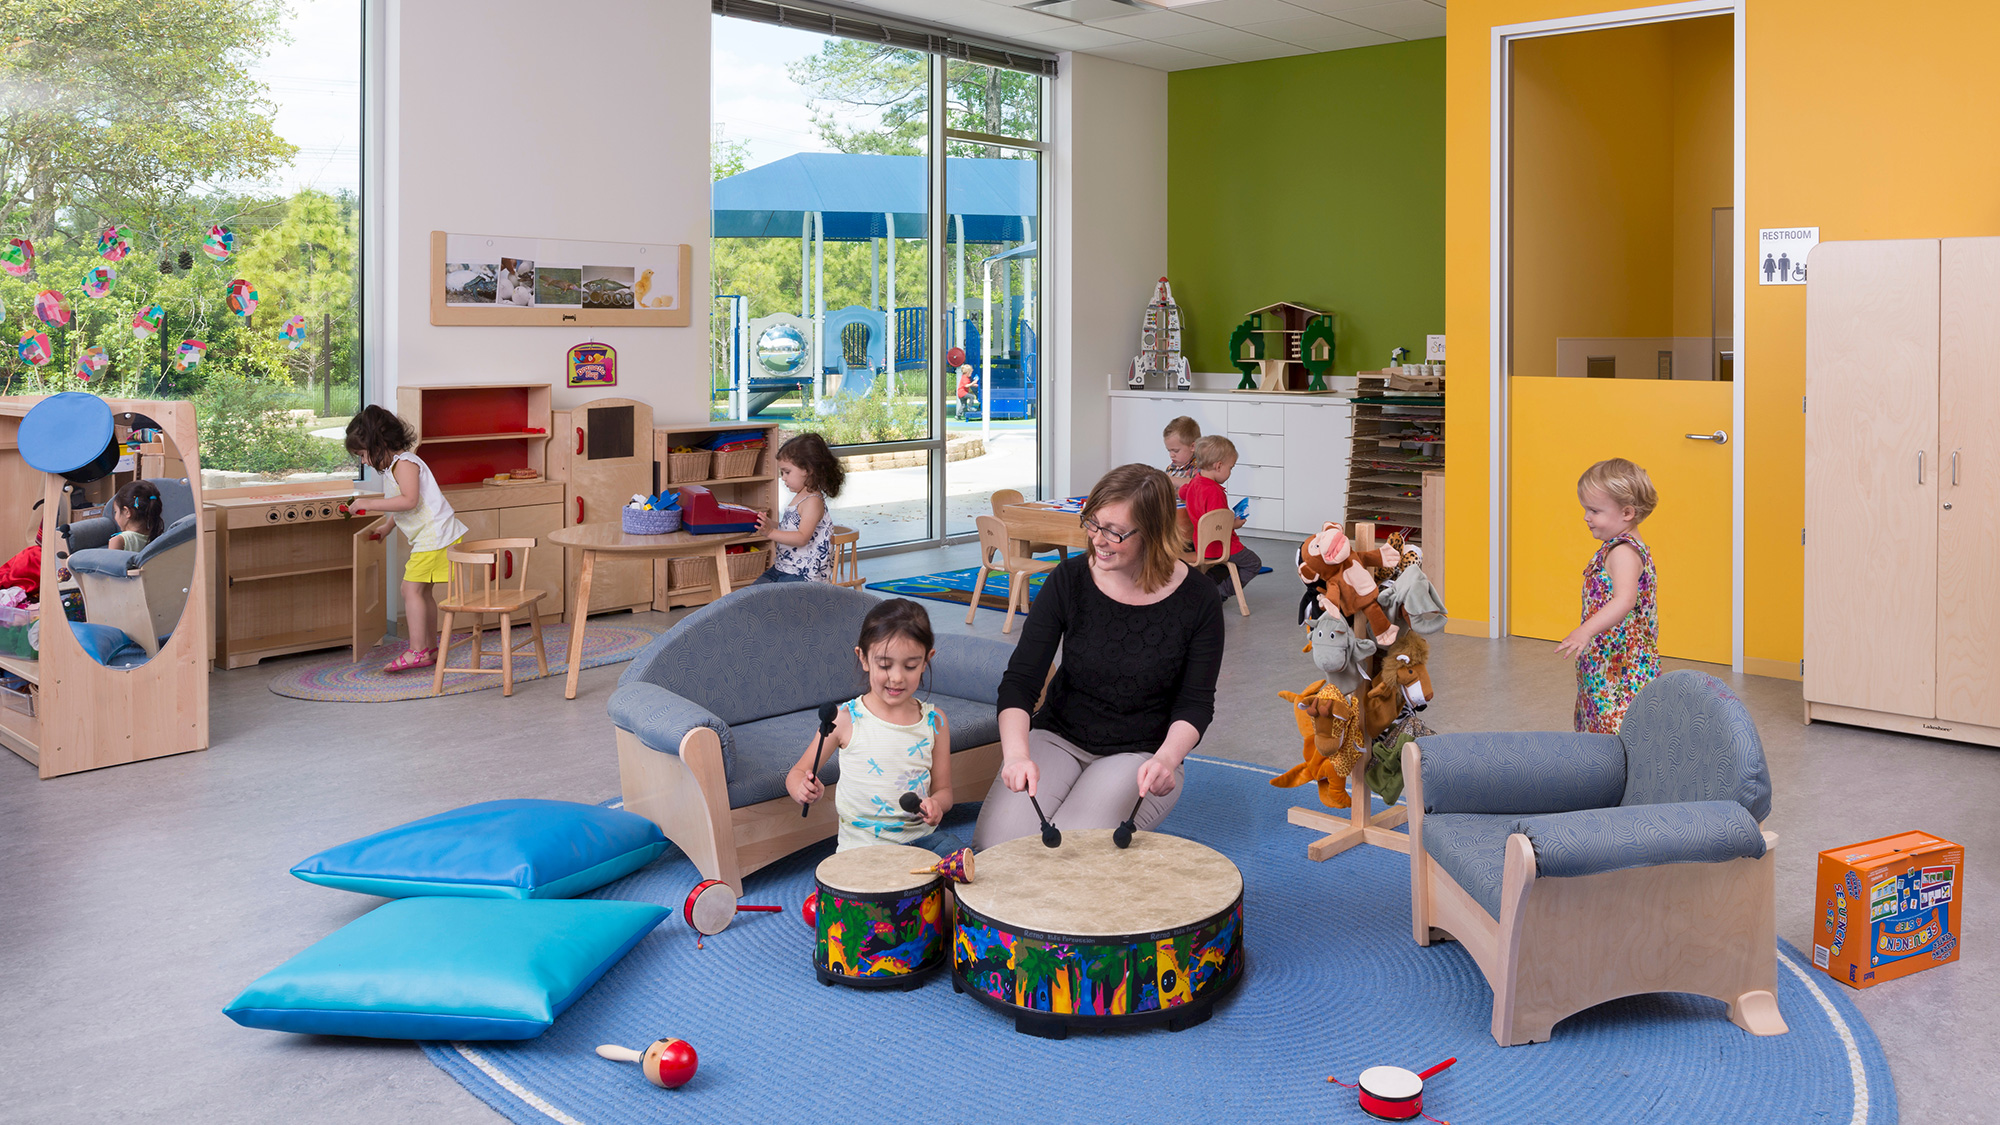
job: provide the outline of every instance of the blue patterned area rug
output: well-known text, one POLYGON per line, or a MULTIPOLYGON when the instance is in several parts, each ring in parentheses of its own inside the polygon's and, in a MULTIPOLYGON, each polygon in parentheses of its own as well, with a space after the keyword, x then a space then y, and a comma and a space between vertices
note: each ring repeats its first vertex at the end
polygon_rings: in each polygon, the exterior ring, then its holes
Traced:
MULTIPOLYGON (((865 587, 895 596, 925 599, 963 605, 969 605, 976 567, 870 583, 865 587)), ((990 571, 981 591, 980 608, 1005 611, 1008 603, 1009 586, 1006 574, 990 571)), ((1039 593, 1046 574, 1029 575, 1029 603, 1039 593)), ((1272 568, 1263 566, 1258 574, 1270 573, 1272 568)), ((1026 614, 1026 606, 1016 612, 1026 614)), ((1054 554, 1043 556, 1054 560, 1054 554)))
MULTIPOLYGON (((1877 1039, 1849 997, 1781 940, 1778 1000, 1789 1034, 1758 1039, 1730 1024, 1720 1001, 1673 993, 1611 1001, 1559 1023, 1549 1043, 1499 1049, 1488 1032, 1493 994, 1458 943, 1419 948, 1410 939, 1408 858, 1368 846, 1313 864, 1304 853, 1315 832, 1286 824, 1285 810, 1312 792, 1272 788, 1265 768, 1214 759, 1189 758, 1186 794, 1164 827, 1218 849, 1239 866, 1245 882, 1244 981, 1206 1023, 1175 1034, 1163 1028, 1087 1033, 1056 1042, 1015 1033, 1012 1021, 953 991, 946 974, 909 993, 821 986, 811 969, 813 935, 798 913, 829 840, 749 876, 744 903, 782 905, 782 914, 746 914, 700 949, 678 915, 661 925, 535 1041, 423 1045, 431 1061, 504 1116, 523 1125, 683 1122, 764 1124, 811 1119, 990 1123, 1251 1121, 1365 1125, 1353 1092, 1325 1080, 1352 1082, 1365 1067, 1396 1064, 1416 1071, 1455 1055, 1458 1064, 1425 1084, 1425 1111, 1455 1125, 1634 1125, 1756 1122, 1760 1125, 1887 1125, 1898 1120, 1893 1084, 1877 1039), (697 1077, 677 1091, 651 1087, 635 1066, 595 1056, 599 1043, 641 1048, 666 1035, 687 1040, 700 1054, 697 1077)), ((701 876, 672 848, 652 865, 589 896, 679 906, 701 876)), ((976 805, 959 804, 945 824, 969 840, 976 805)))

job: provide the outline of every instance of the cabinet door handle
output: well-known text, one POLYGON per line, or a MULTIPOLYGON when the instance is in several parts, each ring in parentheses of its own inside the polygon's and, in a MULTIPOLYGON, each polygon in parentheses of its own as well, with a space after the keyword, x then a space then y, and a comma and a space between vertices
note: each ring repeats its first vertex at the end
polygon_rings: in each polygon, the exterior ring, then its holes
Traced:
POLYGON ((580 427, 575 429, 576 437, 576 441, 575 454, 580 455, 584 453, 585 447, 585 431, 580 427))
POLYGON ((575 498, 576 514, 576 518, 575 522, 580 525, 584 522, 584 512, 585 506, 583 497, 580 496, 575 498))
POLYGON ((505 567, 503 575, 503 579, 511 579, 513 572, 513 562, 511 549, 504 552, 505 567))
POLYGON ((1917 454, 1917 481, 1920 485, 1924 483, 1925 479, 1924 467, 1925 463, 1925 456, 1924 451, 1920 450, 1917 454))
POLYGON ((1955 487, 1959 485, 1959 463, 1960 451, 1954 450, 1951 455, 1951 484, 1955 487))

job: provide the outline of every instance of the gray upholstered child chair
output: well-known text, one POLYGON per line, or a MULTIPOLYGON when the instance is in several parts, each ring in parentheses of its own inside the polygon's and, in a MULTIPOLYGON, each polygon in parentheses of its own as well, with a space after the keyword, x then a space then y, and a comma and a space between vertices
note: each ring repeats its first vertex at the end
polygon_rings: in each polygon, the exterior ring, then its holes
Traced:
POLYGON ((1410 817, 1413 929, 1419 946, 1446 935, 1464 944, 1495 992, 1491 1031, 1500 1046, 1548 1040, 1556 1021, 1604 1001, 1643 992, 1688 991, 1724 1000, 1732 1020, 1755 1035, 1781 1034, 1787 1030, 1775 1003, 1776 966, 1773 882, 1775 835, 1758 827, 1770 811, 1771 783, 1758 734, 1743 704, 1723 683, 1702 673, 1681 669, 1656 678, 1632 702, 1618 736, 1564 732, 1432 735, 1404 748, 1404 768, 1410 817))
POLYGON ((190 511, 173 521, 138 553, 107 547, 74 551, 65 562, 77 579, 88 621, 120 628, 150 656, 157 654, 162 640, 170 636, 178 625, 194 580, 196 537, 200 534, 199 515, 190 511))
MULTIPOLYGON (((878 599, 860 591, 815 582, 751 586, 693 612, 641 652, 624 672, 608 706, 616 734, 625 809, 653 820, 693 861, 706 878, 722 879, 740 894, 744 875, 837 831, 832 786, 805 818, 786 792, 785 775, 817 733, 819 704, 849 700, 867 691, 866 679, 853 652, 863 618, 878 599)), ((998 770, 997 688, 1013 649, 1003 642, 940 630, 926 696, 950 720, 953 782, 958 801, 981 801, 998 770)), ((829 760, 821 776, 837 781, 837 764, 829 760)))

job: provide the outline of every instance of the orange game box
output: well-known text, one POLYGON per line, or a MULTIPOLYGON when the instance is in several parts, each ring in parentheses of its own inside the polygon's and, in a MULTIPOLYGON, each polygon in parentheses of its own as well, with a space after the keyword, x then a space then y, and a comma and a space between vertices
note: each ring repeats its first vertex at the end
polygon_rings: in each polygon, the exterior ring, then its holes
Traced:
POLYGON ((1820 852, 1816 884, 1819 916, 1814 933, 1813 962, 1816 967, 1858 989, 1958 960, 1958 889, 1963 886, 1963 847, 1929 833, 1915 831, 1820 852))

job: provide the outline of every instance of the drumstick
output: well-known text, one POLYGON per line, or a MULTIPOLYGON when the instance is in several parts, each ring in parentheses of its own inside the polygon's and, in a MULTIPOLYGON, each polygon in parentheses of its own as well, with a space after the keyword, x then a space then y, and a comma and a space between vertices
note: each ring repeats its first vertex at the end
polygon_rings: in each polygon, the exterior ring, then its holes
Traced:
MULTIPOLYGON (((812 774, 812 778, 817 778, 825 741, 833 731, 838 708, 838 703, 828 702, 820 705, 818 709, 818 717, 820 721, 812 774)), ((801 817, 804 818, 810 814, 810 803, 802 803, 801 817)))
POLYGON ((1041 831, 1042 841, 1046 847, 1051 849, 1059 847, 1061 843, 1061 833, 1048 819, 1043 813, 1034 794, 1030 793, 1030 799, 1041 823, 1041 831))
POLYGON ((1134 806, 1131 814, 1114 831, 1114 844, 1121 849, 1128 848, 1136 830, 1136 817, 1145 798, 1143 792, 1134 806))

